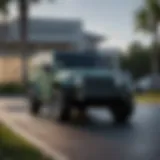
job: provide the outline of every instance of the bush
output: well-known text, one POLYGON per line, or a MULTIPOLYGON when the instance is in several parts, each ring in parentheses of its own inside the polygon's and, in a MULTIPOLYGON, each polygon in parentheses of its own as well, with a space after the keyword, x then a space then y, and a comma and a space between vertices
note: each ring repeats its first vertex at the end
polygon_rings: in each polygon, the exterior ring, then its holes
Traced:
POLYGON ((5 84, 0 84, 0 94, 9 94, 20 93, 18 94, 23 93, 25 92, 25 89, 23 85, 22 84, 14 83, 7 83, 5 84))

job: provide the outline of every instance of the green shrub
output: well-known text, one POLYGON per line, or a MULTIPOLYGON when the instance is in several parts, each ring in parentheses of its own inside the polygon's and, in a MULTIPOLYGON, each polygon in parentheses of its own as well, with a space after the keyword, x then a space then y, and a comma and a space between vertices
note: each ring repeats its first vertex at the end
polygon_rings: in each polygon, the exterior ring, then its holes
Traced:
POLYGON ((0 94, 5 94, 20 93, 24 93, 25 89, 23 85, 22 84, 14 83, 8 83, 4 84, 0 84, 0 94))
POLYGON ((14 133, 8 128, 0 123, 0 158, 2 160, 52 160, 46 156, 42 153, 36 148, 33 146, 27 141, 18 135, 14 133))

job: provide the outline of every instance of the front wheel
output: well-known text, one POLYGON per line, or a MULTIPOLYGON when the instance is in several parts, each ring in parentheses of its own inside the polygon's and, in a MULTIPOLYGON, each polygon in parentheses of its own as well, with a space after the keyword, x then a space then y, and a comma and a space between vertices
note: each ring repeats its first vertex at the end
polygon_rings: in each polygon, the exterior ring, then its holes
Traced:
POLYGON ((133 107, 134 107, 132 100, 119 100, 121 101, 117 101, 113 102, 110 108, 111 111, 113 115, 116 122, 120 123, 124 123, 128 121, 132 115, 133 111, 133 107))

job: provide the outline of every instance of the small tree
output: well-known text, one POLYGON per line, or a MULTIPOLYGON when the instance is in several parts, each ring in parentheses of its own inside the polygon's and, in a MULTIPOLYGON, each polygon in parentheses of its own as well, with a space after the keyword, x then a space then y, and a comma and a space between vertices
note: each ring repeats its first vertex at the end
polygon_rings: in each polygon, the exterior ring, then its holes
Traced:
POLYGON ((152 47, 152 71, 153 75, 158 73, 159 72, 158 67, 158 48, 158 30, 160 19, 160 5, 159 0, 145 0, 145 4, 144 7, 139 10, 138 11, 136 14, 136 29, 143 31, 148 34, 152 35, 153 40, 151 41, 153 42, 152 47))

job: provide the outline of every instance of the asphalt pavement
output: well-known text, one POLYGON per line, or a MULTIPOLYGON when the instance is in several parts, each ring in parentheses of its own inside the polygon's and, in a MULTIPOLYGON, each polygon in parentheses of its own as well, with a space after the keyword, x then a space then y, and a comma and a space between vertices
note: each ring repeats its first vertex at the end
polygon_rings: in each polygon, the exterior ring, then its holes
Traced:
POLYGON ((60 124, 50 119, 43 113, 37 118, 33 117, 28 114, 28 105, 27 100, 20 98, 2 98, 0 101, 0 118, 3 122, 12 126, 12 129, 16 129, 20 131, 20 134, 24 134, 27 138, 28 135, 32 143, 41 142, 41 149, 47 150, 49 154, 55 157, 60 160, 64 159, 69 160, 159 160, 160 158, 160 104, 137 104, 135 111, 130 123, 123 125, 117 125, 113 123, 110 113, 103 109, 90 109, 88 112, 89 120, 83 123, 60 124))

